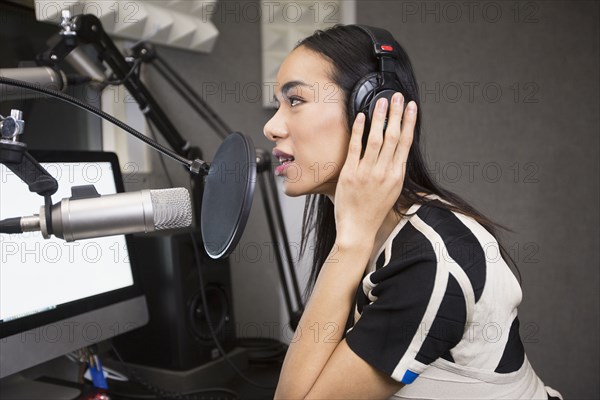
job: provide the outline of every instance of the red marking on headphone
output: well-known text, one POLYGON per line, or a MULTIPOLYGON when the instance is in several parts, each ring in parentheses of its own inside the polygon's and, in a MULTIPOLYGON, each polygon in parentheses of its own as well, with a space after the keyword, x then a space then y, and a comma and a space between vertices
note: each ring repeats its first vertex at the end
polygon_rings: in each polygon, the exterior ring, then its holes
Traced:
POLYGON ((393 51, 393 47, 389 45, 381 45, 381 49, 385 51, 393 51))

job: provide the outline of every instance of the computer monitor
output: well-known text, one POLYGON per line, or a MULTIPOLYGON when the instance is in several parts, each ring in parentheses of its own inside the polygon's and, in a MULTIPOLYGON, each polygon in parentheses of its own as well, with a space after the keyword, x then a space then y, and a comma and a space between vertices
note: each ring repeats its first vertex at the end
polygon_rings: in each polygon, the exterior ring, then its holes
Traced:
MULTIPOLYGON (((147 307, 136 268, 129 258, 127 236, 116 236, 84 240, 68 243, 58 238, 44 239, 39 231, 21 234, 0 234, 0 379, 73 351, 145 325, 148 321, 147 307)), ((58 191, 52 196, 53 204, 71 196, 71 187, 93 184, 100 195, 124 192, 123 182, 117 157, 114 153, 98 152, 69 152, 31 151, 32 156, 59 182, 58 191)), ((0 219, 37 214, 44 198, 29 191, 27 185, 5 166, 0 164, 0 219)))

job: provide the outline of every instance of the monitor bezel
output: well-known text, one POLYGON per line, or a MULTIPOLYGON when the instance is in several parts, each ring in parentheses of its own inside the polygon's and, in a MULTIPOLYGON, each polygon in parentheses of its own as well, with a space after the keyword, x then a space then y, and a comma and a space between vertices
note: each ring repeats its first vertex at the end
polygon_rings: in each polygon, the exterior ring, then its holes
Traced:
MULTIPOLYGON (((133 284, 127 287, 103 293, 56 306, 56 308, 9 321, 0 322, 0 340, 10 336, 71 318, 85 313, 144 295, 141 283, 141 277, 133 257, 133 252, 129 250, 130 264, 133 280, 133 284)), ((110 162, 117 193, 125 192, 121 168, 117 155, 111 152, 93 151, 65 151, 32 150, 28 151, 39 163, 82 162, 110 162)), ((128 249, 132 249, 132 242, 131 235, 124 235, 128 249)), ((40 195, 40 205, 44 200, 40 195)))

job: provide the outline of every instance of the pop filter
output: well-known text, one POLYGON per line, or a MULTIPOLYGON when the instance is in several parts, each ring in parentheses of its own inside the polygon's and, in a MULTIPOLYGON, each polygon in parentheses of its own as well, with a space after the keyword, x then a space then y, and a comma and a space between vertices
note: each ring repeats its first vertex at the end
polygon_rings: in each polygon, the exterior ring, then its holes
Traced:
POLYGON ((231 253, 239 241, 247 222, 252 203, 256 179, 256 154, 254 146, 250 138, 238 132, 230 133, 218 148, 205 179, 204 191, 202 201, 200 226, 205 249, 208 255, 214 259, 225 257, 231 253))

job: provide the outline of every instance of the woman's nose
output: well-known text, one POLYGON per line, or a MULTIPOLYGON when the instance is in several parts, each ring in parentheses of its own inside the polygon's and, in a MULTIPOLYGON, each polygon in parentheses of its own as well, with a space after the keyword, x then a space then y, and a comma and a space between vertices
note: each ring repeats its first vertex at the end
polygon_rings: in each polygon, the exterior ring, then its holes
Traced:
POLYGON ((288 135, 288 131, 287 127, 285 123, 282 119, 278 117, 277 112, 264 126, 263 132, 266 138, 271 141, 275 142, 279 139, 286 137, 288 135))

